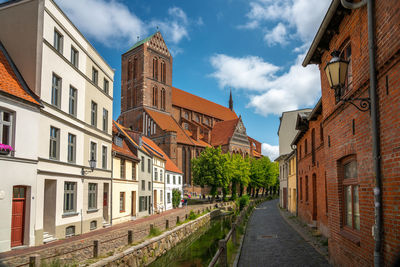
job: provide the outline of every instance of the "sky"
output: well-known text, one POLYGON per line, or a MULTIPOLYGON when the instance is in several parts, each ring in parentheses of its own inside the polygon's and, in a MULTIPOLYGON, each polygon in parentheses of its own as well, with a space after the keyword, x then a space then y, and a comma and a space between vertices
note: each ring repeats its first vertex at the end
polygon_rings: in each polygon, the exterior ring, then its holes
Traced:
POLYGON ((173 86, 228 107, 229 91, 232 90, 235 112, 242 117, 248 135, 261 142, 263 154, 273 160, 279 155, 278 138, 279 116, 285 111, 314 106, 320 97, 320 72, 315 64, 304 69, 301 64, 332 0, 205 0, 199 1, 174 0, 54 0, 115 71, 114 88, 113 119, 120 115, 121 71, 121 55, 138 40, 144 39, 159 29, 173 57, 173 86))

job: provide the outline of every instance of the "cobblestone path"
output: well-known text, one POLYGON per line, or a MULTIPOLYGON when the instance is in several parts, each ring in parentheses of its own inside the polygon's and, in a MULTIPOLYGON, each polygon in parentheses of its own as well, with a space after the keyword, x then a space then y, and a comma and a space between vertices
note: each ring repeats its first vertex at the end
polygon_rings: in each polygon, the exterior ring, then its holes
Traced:
POLYGON ((246 233, 238 265, 239 267, 284 266, 330 266, 326 259, 322 256, 295 231, 281 216, 277 206, 278 200, 263 202, 254 210, 248 224, 246 233))

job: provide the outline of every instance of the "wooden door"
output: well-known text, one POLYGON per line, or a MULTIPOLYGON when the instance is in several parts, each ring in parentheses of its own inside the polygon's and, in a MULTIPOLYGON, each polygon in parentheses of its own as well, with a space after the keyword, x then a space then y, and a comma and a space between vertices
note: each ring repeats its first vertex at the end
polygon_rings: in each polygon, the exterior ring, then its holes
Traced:
POLYGON ((13 189, 12 213, 11 236, 11 247, 19 246, 23 245, 24 233, 25 212, 26 196, 26 187, 22 186, 14 186, 13 189))
POLYGON ((131 216, 136 216, 136 191, 132 191, 131 194, 132 199, 131 200, 131 216))

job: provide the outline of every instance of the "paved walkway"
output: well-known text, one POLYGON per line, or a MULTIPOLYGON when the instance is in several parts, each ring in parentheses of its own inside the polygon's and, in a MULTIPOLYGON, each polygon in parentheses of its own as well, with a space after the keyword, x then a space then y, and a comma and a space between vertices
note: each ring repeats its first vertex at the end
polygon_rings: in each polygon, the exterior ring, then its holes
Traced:
POLYGON ((263 202, 255 209, 248 223, 247 229, 238 265, 239 267, 258 266, 256 267, 267 266, 330 266, 326 259, 322 256, 295 231, 286 222, 281 216, 277 206, 278 200, 263 202))

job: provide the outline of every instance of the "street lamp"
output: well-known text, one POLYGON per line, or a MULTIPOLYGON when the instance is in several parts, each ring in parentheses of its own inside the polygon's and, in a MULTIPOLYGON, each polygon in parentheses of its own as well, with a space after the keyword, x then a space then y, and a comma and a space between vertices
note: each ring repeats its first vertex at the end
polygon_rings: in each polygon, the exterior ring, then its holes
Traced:
POLYGON ((83 176, 88 173, 93 172, 95 167, 96 167, 96 160, 94 159, 90 159, 92 160, 89 160, 90 171, 88 171, 84 170, 84 167, 82 167, 81 171, 81 175, 83 176))
POLYGON ((327 76, 328 82, 330 86, 335 92, 335 98, 337 102, 341 101, 350 103, 354 106, 359 110, 363 112, 370 110, 370 98, 354 98, 342 99, 342 90, 345 86, 348 70, 349 61, 345 60, 340 57, 340 51, 334 50, 331 54, 332 58, 327 64, 324 69, 327 76), (359 105, 355 105, 354 101, 359 101, 359 105))

